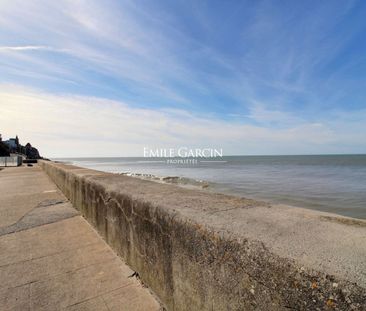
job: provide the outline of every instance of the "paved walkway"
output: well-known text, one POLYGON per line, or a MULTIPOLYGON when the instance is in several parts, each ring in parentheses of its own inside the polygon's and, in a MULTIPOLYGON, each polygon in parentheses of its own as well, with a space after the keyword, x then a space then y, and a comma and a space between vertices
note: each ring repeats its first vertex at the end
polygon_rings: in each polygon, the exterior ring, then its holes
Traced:
POLYGON ((96 310, 100 311, 117 310, 160 310, 159 305, 147 289, 143 287, 135 277, 129 277, 134 273, 109 247, 94 230, 77 212, 38 166, 28 167, 6 168, 0 171, 0 310, 96 310))

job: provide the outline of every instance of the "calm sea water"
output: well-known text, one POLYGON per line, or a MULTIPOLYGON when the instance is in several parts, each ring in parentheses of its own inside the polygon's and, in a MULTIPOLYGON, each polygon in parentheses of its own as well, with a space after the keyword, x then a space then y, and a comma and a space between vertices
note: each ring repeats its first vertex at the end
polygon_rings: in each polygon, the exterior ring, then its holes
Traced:
POLYGON ((200 162, 194 165, 184 164, 167 164, 166 159, 128 158, 79 158, 57 159, 63 161, 70 162, 78 166, 116 173, 131 173, 150 174, 158 176, 174 176, 183 177, 180 182, 186 184, 195 184, 194 180, 205 181, 209 185, 206 190, 265 200, 272 202, 332 212, 347 216, 366 219, 366 155, 314 155, 310 156, 231 156, 222 158, 223 162, 200 162))

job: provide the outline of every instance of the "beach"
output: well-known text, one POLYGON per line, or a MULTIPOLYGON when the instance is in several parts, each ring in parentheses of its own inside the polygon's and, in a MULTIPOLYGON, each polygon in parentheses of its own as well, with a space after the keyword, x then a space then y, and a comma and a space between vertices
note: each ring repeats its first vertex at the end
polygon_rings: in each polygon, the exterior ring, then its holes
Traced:
POLYGON ((262 200, 273 203, 306 208, 362 219, 366 219, 366 155, 311 155, 309 156, 230 156, 219 158, 207 158, 203 163, 198 159, 196 164, 174 164, 169 158, 62 158, 57 160, 84 167, 108 172, 131 175, 136 177, 158 181, 172 182, 187 187, 204 188, 206 192, 221 193, 243 197, 262 200))
POLYGON ((184 188, 169 184, 163 184, 123 175, 102 172, 64 164, 42 161, 41 166, 80 212, 96 229, 107 242, 138 274, 169 309, 182 310, 194 309, 209 310, 246 309, 281 310, 289 306, 300 310, 331 308, 337 310, 362 309, 366 302, 365 243, 366 225, 365 221, 312 210, 270 204, 260 201, 184 188))

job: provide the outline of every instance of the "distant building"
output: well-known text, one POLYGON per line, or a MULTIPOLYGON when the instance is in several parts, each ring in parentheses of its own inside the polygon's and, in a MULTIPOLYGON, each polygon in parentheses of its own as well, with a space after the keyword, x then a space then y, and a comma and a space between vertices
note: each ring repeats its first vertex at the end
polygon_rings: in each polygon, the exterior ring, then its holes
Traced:
MULTIPOLYGON (((28 143, 24 146, 19 143, 19 140, 17 135, 15 138, 11 138, 7 140, 3 141, 0 140, 0 156, 8 156, 12 154, 15 155, 20 155, 25 157, 29 159, 39 159, 43 158, 40 155, 38 150, 29 143, 28 143)), ((1 139, 1 135, 0 133, 0 137, 1 139)))
POLYGON ((11 152, 16 152, 18 147, 17 143, 17 139, 15 138, 11 138, 8 140, 4 141, 4 144, 6 144, 11 152))
POLYGON ((11 153, 12 152, 18 152, 19 146, 19 140, 17 135, 15 138, 11 138, 3 142, 3 143, 7 145, 11 153))
POLYGON ((18 155, 19 154, 14 154, 16 155, 4 156, 0 156, 0 166, 6 167, 21 166, 23 161, 23 157, 18 155))

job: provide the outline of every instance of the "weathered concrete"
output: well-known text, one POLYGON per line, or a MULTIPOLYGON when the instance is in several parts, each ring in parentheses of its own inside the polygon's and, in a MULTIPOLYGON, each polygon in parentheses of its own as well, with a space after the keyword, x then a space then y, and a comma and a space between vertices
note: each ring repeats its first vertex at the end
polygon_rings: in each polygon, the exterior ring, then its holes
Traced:
POLYGON ((28 167, 6 168, 0 171, 0 310, 99 310, 104 311, 117 310, 159 310, 160 306, 147 289, 135 278, 128 278, 133 272, 110 248, 72 206, 56 186, 38 166, 28 167))
POLYGON ((170 310, 321 310, 326 309, 349 310, 366 310, 366 222, 315 211, 269 204, 217 194, 185 189, 172 185, 165 185, 133 178, 49 162, 41 162, 44 169, 76 207, 124 260, 138 272, 145 283, 149 285, 170 310))

